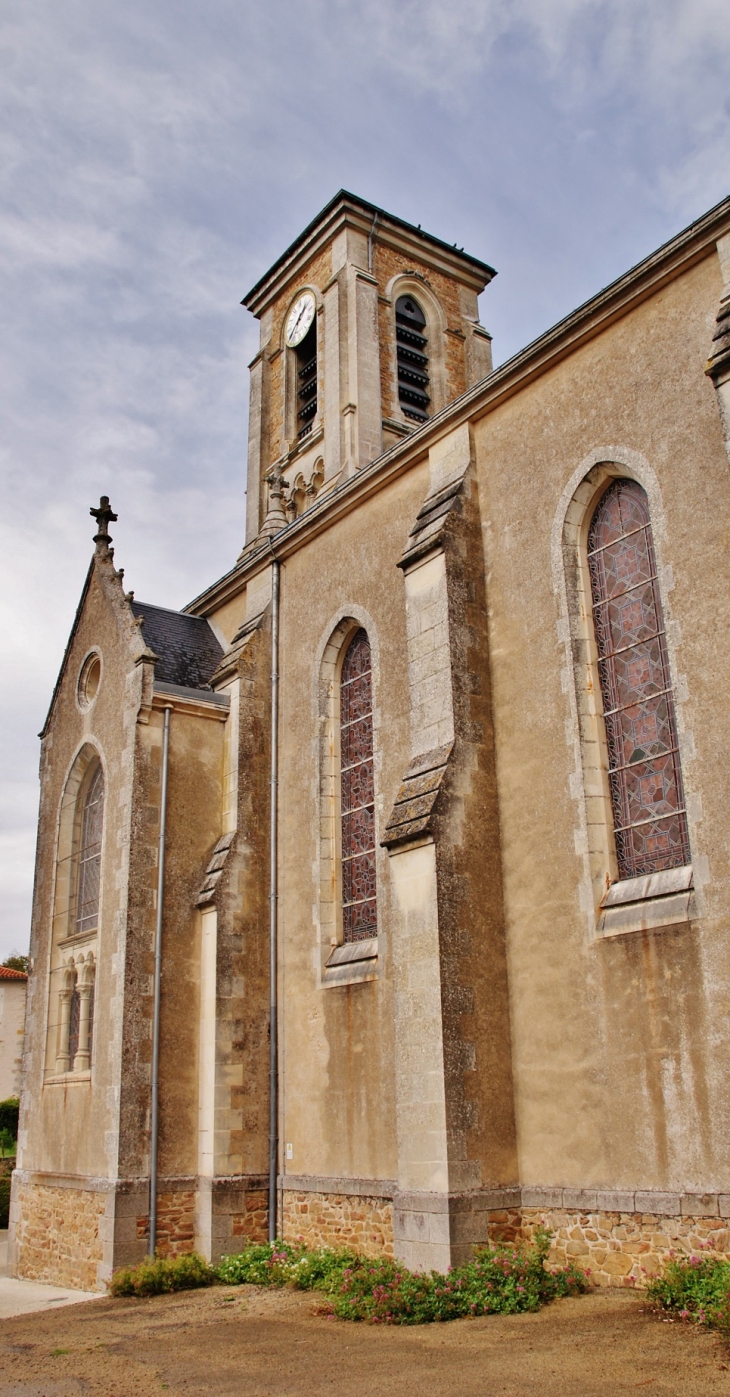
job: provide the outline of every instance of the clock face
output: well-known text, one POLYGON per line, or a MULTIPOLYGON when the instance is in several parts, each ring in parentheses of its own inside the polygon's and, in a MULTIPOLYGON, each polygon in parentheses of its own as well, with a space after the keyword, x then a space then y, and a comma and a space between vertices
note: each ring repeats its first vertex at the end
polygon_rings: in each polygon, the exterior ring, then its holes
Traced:
POLYGON ((287 347, 294 348, 302 341, 310 328, 314 318, 316 307, 314 295, 310 292, 305 292, 297 300, 291 310, 286 323, 285 340, 287 347))

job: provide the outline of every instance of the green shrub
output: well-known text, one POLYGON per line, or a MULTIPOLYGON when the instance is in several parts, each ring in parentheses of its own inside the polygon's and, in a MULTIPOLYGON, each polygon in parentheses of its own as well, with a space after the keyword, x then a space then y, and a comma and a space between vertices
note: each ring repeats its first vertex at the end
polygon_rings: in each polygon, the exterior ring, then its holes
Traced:
POLYGON ((196 1252, 172 1258, 147 1258, 136 1266, 121 1269, 115 1272, 109 1284, 109 1291, 116 1296, 130 1296, 143 1297, 211 1285, 215 1279, 215 1272, 196 1252))
POLYGON ((10 1176, 0 1176, 0 1229, 7 1229, 9 1224, 9 1208, 10 1202, 11 1180, 10 1176))
POLYGON ((12 1097, 0 1102, 0 1132, 8 1132, 11 1137, 13 1142, 17 1140, 19 1112, 19 1098, 12 1097))
POLYGON ((647 1288, 648 1297, 665 1310, 675 1313, 678 1317, 709 1325, 730 1333, 730 1262, 709 1256, 701 1257, 693 1255, 688 1258, 672 1256, 665 1266, 662 1275, 651 1281, 647 1288))
POLYGON ((274 1244, 252 1244, 240 1253, 223 1258, 216 1270, 217 1278, 227 1284, 250 1284, 279 1287, 288 1284, 303 1290, 329 1290, 340 1282, 345 1269, 361 1265, 363 1258, 351 1250, 323 1248, 311 1251, 302 1246, 278 1241, 274 1244))
POLYGON ((446 1275, 414 1273, 393 1260, 365 1258, 351 1251, 325 1248, 313 1251, 281 1242, 251 1246, 238 1255, 223 1259, 217 1269, 218 1280, 231 1284, 248 1283, 271 1286, 292 1285, 300 1289, 322 1291, 327 1295, 331 1313, 342 1319, 405 1324, 417 1324, 490 1313, 512 1313, 537 1309, 555 1297, 583 1293, 589 1284, 584 1273, 572 1265, 552 1273, 544 1268, 550 1245, 550 1232, 539 1228, 533 1246, 523 1250, 488 1246, 476 1249, 474 1260, 446 1275))

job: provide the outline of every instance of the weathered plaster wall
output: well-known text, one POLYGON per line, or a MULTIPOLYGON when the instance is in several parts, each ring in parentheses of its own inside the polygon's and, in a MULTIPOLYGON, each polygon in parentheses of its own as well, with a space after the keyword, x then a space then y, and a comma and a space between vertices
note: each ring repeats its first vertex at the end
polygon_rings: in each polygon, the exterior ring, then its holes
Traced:
POLYGON ((120 1034, 127 898, 127 879, 136 722, 144 666, 135 667, 134 659, 144 648, 109 558, 95 559, 88 592, 41 751, 41 801, 35 897, 30 951, 32 964, 25 1066, 26 1088, 20 1123, 18 1166, 24 1169, 101 1177, 115 1177, 120 1080, 120 1034), (93 744, 102 756, 106 785, 102 878, 95 992, 96 1039, 90 1079, 76 1080, 72 1077, 44 1084, 52 925, 59 810, 68 771, 84 741, 93 744), (92 707, 81 713, 76 701, 77 682, 83 660, 92 647, 100 648, 103 668, 100 688, 92 707))
POLYGON ((0 980, 0 1101, 20 1094, 21 1082, 27 983, 25 980, 0 980))
POLYGON ((730 521, 730 485, 714 391, 704 372, 721 281, 714 256, 700 263, 474 426, 486 564, 521 1182, 579 1187, 725 1189, 730 1126, 726 1081, 724 1007, 730 990, 728 792, 721 755, 728 745, 728 652, 716 639, 726 629, 730 607, 730 567, 726 543, 730 521), (691 926, 600 940, 580 895, 585 873, 577 736, 570 701, 572 671, 553 583, 551 536, 561 495, 581 462, 610 457, 614 446, 641 454, 655 475, 664 509, 654 526, 679 703, 680 741, 689 811, 699 917, 691 926))
POLYGON ((341 618, 351 616, 368 630, 373 651, 375 720, 376 818, 379 839, 409 757, 407 647, 402 579, 396 567, 411 523, 426 491, 426 474, 418 469, 369 502, 367 520, 360 510, 286 562, 282 575, 281 642, 281 861, 280 865, 282 1044, 282 1142, 293 1145, 289 1170, 299 1174, 393 1179, 397 1171, 394 1113, 393 1023, 388 859, 384 849, 377 850, 379 915, 378 976, 366 983, 320 986, 318 805, 320 740, 316 661, 341 618))

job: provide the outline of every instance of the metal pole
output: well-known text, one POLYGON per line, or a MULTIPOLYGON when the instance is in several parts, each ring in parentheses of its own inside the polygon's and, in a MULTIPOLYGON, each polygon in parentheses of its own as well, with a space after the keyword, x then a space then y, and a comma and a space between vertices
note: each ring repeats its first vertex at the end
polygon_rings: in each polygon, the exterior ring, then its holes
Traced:
POLYGON ((159 1078, 160 1001, 162 953, 162 932, 166 835, 166 822, 170 720, 171 706, 167 705, 164 712, 158 859, 157 906, 155 942, 151 1092, 150 1190, 149 1223, 149 1255, 154 1258, 156 1246, 157 1220, 157 1181, 159 1078))
POLYGON ((278 1001, 277 978, 277 926, 278 878, 277 855, 278 817, 278 702, 279 670, 278 665, 280 564, 275 558, 272 562, 272 657, 271 680, 271 764, 270 787, 270 882, 269 905, 270 975, 270 1068, 269 1183, 268 1196, 269 1240, 273 1243, 277 1237, 278 1110, 278 1001))
POLYGON ((368 271, 372 274, 373 250, 373 241, 379 217, 379 211, 376 211, 368 238, 368 271))

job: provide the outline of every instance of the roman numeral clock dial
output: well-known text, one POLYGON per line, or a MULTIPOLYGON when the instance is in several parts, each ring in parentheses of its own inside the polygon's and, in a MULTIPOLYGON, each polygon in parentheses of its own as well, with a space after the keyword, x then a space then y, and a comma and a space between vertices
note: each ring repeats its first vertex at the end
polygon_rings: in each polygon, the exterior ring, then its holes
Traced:
POLYGON ((286 322, 285 339, 286 345, 290 348, 296 347, 305 337, 313 321, 316 308, 314 295, 310 292, 305 292, 297 300, 291 310, 286 322))

